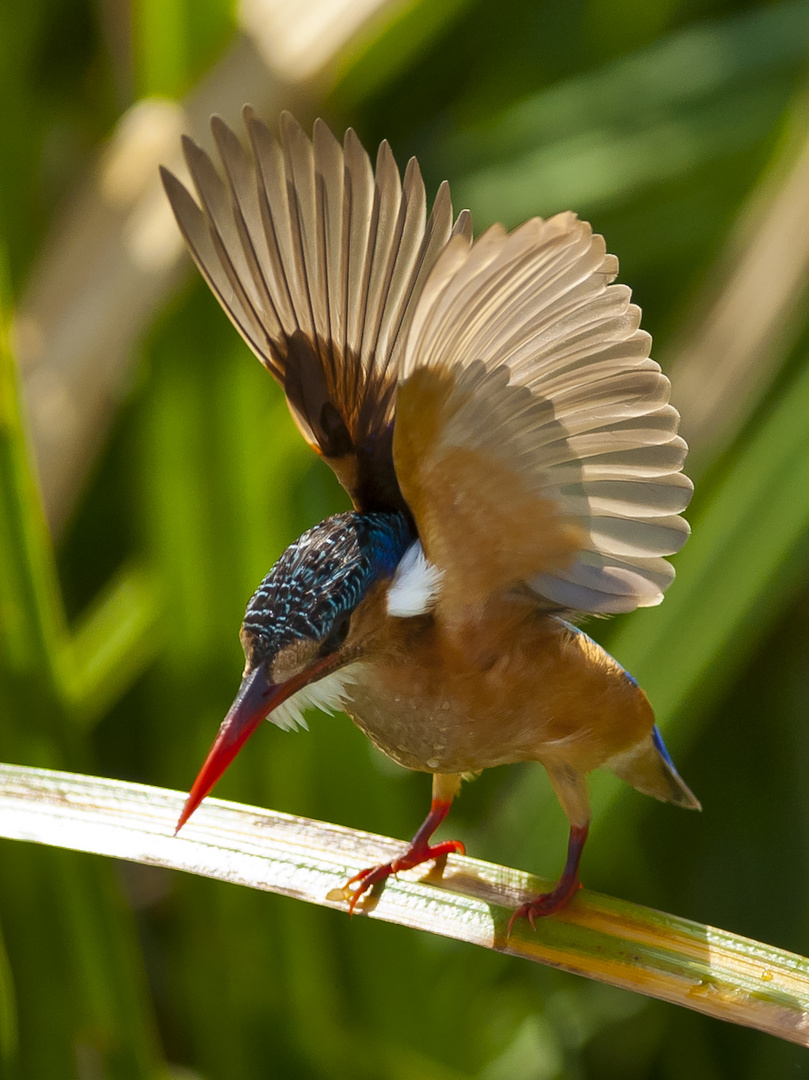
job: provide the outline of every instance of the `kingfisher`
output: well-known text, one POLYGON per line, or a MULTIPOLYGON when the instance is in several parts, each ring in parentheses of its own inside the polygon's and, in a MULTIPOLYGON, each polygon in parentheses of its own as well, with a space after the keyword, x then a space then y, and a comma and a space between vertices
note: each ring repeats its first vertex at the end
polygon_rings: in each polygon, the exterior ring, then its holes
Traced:
POLYGON ((217 116, 210 123, 222 170, 187 136, 182 143, 194 193, 165 168, 161 179, 195 263, 239 333, 280 385, 301 435, 335 472, 354 508, 317 524, 286 549, 248 602, 240 634, 246 661, 240 688, 184 805, 180 829, 265 717, 284 730, 304 726, 307 708, 345 712, 379 749, 406 769, 432 774, 431 809, 407 848, 393 861, 360 870, 343 888, 351 911, 367 891, 397 872, 465 850, 461 841, 430 842, 464 780, 496 765, 532 761, 542 764, 570 824, 566 864, 555 887, 518 907, 510 921, 551 915, 575 896, 590 817, 587 777, 594 768, 608 769, 643 793, 691 809, 700 806, 670 760, 643 689, 577 622, 658 604, 675 573, 668 559, 689 537, 684 517, 693 487, 682 471, 686 450, 667 378, 649 355, 651 341, 602 237, 570 211, 528 221, 511 232, 496 224, 474 239, 468 210, 454 216, 448 184, 441 184, 427 217, 425 185, 414 157, 401 175, 387 141, 381 144, 374 165, 350 127, 341 143, 319 119, 310 138, 289 113, 281 115, 277 139, 248 106, 243 110, 250 148, 217 116))

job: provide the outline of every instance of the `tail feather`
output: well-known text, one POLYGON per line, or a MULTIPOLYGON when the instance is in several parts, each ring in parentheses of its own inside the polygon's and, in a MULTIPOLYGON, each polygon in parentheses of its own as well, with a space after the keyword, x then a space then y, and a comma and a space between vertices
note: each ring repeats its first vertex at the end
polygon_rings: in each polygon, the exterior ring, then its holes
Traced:
POLYGON ((656 725, 643 742, 631 750, 609 761, 605 767, 643 793, 663 801, 671 802, 686 808, 700 810, 701 804, 682 779, 673 764, 656 725))

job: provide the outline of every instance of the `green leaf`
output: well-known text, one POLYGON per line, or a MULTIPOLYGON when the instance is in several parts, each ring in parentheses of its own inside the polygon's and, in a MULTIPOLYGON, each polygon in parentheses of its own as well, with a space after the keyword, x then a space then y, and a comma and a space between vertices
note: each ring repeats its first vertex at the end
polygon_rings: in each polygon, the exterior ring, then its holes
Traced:
POLYGON ((784 76, 804 63, 809 10, 804 3, 787 3, 684 29, 594 71, 562 81, 506 109, 493 120, 472 127, 450 140, 446 160, 453 174, 453 191, 461 204, 474 206, 476 219, 487 224, 507 214, 507 224, 570 207, 592 216, 664 182, 677 180, 718 159, 727 159, 766 138, 790 94, 790 83, 784 76))
POLYGON ((10 345, 10 309, 5 261, 0 250, 0 654, 7 670, 18 675, 37 675, 38 682, 46 683, 50 692, 58 696, 62 689, 58 658, 65 639, 65 623, 50 537, 42 510, 34 474, 29 465, 16 366, 10 345))
POLYGON ((97 597, 76 627, 68 647, 69 684, 68 691, 79 723, 85 728, 102 717, 158 655, 163 642, 161 593, 155 575, 138 563, 123 566, 97 597))
MULTIPOLYGON (((0 1035, 0 1054, 19 1057, 12 1067, 25 1069, 26 1079, 53 1076, 53 1062, 78 1053, 77 1040, 98 1058, 107 1075, 134 1080, 152 1073, 157 1056, 154 1029, 130 913, 125 911, 109 867, 83 865, 58 853, 46 859, 34 851, 6 853, 0 910, 10 963, 0 962, 0 1020, 12 1022, 17 999, 25 1045, 16 1046, 13 1026, 0 1035), (54 905, 59 905, 60 919, 53 919, 54 905)), ((61 598, 51 544, 26 446, 15 365, 9 342, 6 299, 0 279, 0 725, 0 739, 8 754, 24 759, 69 764, 86 756, 72 719, 65 669, 69 654, 61 598)))
MULTIPOLYGON (((439 934, 518 958, 546 964, 677 1004, 809 1046, 809 962, 804 957, 710 927, 583 890, 561 914, 538 921, 535 930, 524 920, 508 935, 509 915, 516 905, 547 887, 546 883, 522 872, 454 855, 443 868, 417 869, 393 878, 364 902, 361 915, 439 934)), ((209 798, 178 837, 173 831, 185 797, 178 792, 68 773, 0 765, 0 836, 172 868, 347 911, 343 887, 347 877, 362 866, 388 860, 401 851, 401 842, 329 824, 209 798)))

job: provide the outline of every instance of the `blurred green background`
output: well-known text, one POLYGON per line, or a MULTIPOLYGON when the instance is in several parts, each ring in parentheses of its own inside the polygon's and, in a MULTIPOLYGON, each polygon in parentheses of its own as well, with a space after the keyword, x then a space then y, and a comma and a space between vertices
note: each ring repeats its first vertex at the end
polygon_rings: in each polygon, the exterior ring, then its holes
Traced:
MULTIPOLYGON (((694 537, 677 560, 678 578, 661 608, 588 627, 646 687, 681 772, 705 805, 700 816, 653 803, 608 776, 592 778, 597 816, 582 868, 585 885, 805 953, 809 952, 809 312, 806 287, 809 262, 809 4, 668 0, 414 0, 406 5, 315 0, 235 4, 219 0, 7 0, 0 6, 0 216, 4 294, 50 530, 44 530, 14 435, 11 381, 0 384, 0 759, 188 788, 238 684, 242 661, 237 628, 250 593, 289 541, 347 502, 330 473, 302 445, 275 386, 239 339, 179 250, 153 177, 185 127, 202 137, 204 115, 216 108, 232 120, 249 97, 272 126, 280 107, 357 129, 368 149, 388 137, 400 164, 417 153, 430 190, 450 178, 456 208, 469 205, 477 228, 572 208, 603 232, 642 308, 692 446, 694 537)), ((14 1078, 381 1078, 385 1080, 614 1080, 783 1077, 809 1069, 803 1050, 692 1013, 474 948, 212 881, 7 842, 0 844, 0 1076, 14 1078)), ((386 763, 344 718, 313 717, 310 735, 287 735, 266 726, 216 793, 407 839, 427 811, 429 782, 386 763)), ((493 769, 463 792, 448 827, 475 855, 557 877, 567 830, 540 768, 493 769)))

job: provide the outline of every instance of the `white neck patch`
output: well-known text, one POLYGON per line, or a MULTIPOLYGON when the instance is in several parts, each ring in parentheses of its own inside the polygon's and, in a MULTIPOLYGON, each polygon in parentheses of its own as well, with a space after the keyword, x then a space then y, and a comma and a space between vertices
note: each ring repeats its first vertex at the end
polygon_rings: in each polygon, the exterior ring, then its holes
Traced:
POLYGON ((387 595, 387 611, 390 616, 405 618, 424 614, 430 610, 437 601, 444 572, 429 563, 425 555, 420 541, 416 540, 407 550, 398 565, 387 595))
POLYGON ((303 714, 307 708, 316 708, 330 715, 337 711, 341 711, 346 699, 348 688, 355 681, 357 665, 349 665, 324 677, 320 680, 304 686, 269 714, 268 720, 283 730, 309 729, 303 714))

